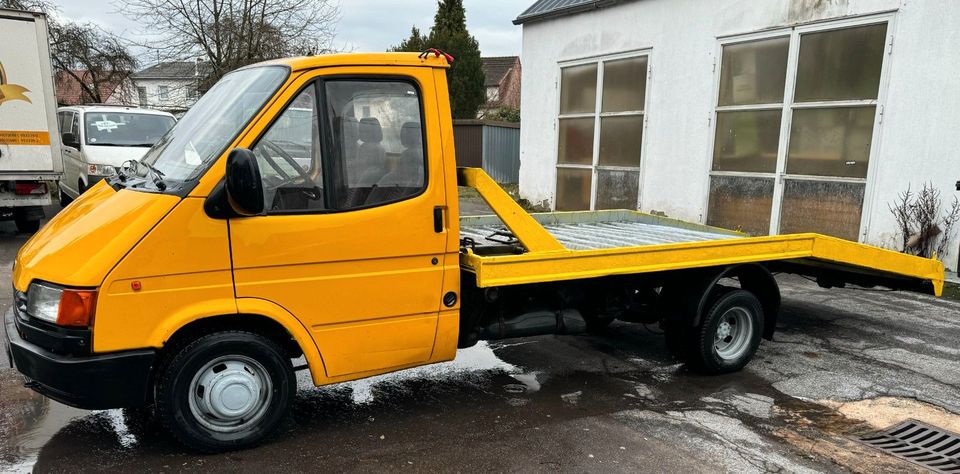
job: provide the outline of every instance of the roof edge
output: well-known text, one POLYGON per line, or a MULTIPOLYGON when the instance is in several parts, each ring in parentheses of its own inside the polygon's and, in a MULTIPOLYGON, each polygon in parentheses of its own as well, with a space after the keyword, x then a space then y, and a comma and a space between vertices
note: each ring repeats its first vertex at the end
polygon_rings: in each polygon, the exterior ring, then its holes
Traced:
POLYGON ((526 23, 531 23, 550 19, 565 16, 576 14, 608 7, 622 2, 625 0, 597 0, 589 3, 571 6, 558 9, 542 13, 526 15, 521 14, 511 22, 515 25, 522 25, 526 23))

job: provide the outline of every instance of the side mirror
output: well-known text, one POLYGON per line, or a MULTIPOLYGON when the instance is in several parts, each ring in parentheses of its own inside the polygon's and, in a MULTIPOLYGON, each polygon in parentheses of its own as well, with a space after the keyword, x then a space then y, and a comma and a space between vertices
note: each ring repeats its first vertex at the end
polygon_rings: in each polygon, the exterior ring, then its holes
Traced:
POLYGON ((252 150, 241 148, 232 149, 227 160, 225 178, 228 202, 235 212, 243 216, 251 216, 261 214, 264 210, 264 193, 257 160, 252 150))
POLYGON ((73 132, 67 132, 62 134, 61 140, 64 145, 79 149, 80 147, 79 141, 77 137, 73 132))

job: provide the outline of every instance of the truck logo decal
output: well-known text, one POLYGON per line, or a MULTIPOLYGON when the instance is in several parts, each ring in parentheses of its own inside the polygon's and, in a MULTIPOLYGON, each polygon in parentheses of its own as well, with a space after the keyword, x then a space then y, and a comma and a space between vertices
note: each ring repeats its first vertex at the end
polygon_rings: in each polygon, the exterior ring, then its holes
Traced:
POLYGON ((0 106, 5 102, 13 100, 22 100, 32 104, 30 99, 23 94, 30 91, 24 87, 16 84, 7 84, 7 78, 2 63, 0 63, 0 106))

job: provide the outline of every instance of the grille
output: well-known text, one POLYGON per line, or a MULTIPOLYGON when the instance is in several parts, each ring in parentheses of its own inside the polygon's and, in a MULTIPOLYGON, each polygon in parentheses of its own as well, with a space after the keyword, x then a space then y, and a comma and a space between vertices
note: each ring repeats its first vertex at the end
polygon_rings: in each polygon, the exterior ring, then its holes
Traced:
POLYGON ((960 435, 914 420, 907 420, 887 429, 869 434, 858 438, 859 442, 935 472, 948 473, 960 473, 960 435))
POLYGON ((27 313, 27 297, 26 293, 14 290, 14 301, 16 309, 15 313, 20 319, 25 320, 28 318, 27 313))

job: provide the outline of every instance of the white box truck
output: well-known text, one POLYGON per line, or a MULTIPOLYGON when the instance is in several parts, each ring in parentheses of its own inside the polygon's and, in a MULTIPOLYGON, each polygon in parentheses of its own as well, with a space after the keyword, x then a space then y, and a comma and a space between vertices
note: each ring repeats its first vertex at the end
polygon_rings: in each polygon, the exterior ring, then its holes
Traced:
POLYGON ((0 9, 0 219, 14 219, 20 232, 32 232, 37 230, 44 215, 42 207, 51 204, 56 187, 49 183, 59 181, 62 173, 62 160, 56 112, 56 104, 45 14, 0 9))

